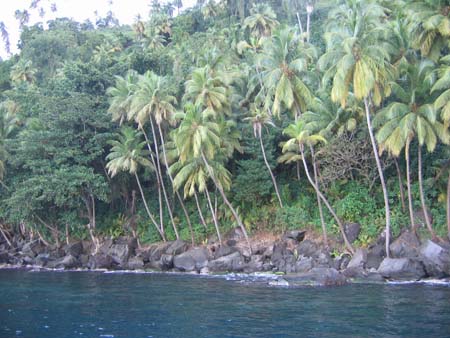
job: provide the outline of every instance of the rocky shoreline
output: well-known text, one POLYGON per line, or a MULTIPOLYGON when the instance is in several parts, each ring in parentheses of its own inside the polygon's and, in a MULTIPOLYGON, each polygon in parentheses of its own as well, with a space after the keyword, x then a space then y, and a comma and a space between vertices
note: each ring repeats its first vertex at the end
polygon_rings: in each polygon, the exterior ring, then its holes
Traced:
POLYGON ((206 274, 236 273, 243 274, 268 273, 268 285, 281 286, 323 285, 328 286, 343 285, 354 282, 418 281, 429 279, 449 281, 450 273, 450 244, 443 242, 435 242, 428 239, 420 240, 417 235, 409 231, 403 232, 390 246, 391 258, 385 258, 384 242, 382 238, 367 249, 358 249, 352 257, 347 253, 333 255, 319 243, 308 237, 306 231, 296 230, 287 232, 282 236, 272 241, 252 241, 252 251, 247 247, 240 230, 236 228, 228 233, 222 246, 217 243, 201 246, 192 246, 181 240, 139 247, 136 238, 122 237, 114 240, 106 238, 101 244, 97 252, 93 252, 92 242, 86 241, 77 241, 60 247, 44 245, 40 240, 28 241, 13 238, 12 247, 0 241, 0 268, 62 269, 67 270, 81 269, 86 270, 101 270, 170 271, 206 274))

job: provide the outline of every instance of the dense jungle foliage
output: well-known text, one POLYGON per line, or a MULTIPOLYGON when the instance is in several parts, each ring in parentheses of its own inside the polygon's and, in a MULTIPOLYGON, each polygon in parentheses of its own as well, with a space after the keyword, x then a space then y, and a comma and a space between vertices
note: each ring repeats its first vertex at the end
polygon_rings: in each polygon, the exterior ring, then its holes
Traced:
POLYGON ((94 22, 79 23, 62 17, 44 24, 27 25, 29 11, 15 12, 21 23, 20 54, 0 62, 0 138, 1 172, 0 208, 1 230, 4 236, 19 231, 37 236, 49 242, 59 242, 69 237, 97 239, 102 236, 136 235, 144 242, 183 238, 200 244, 213 234, 221 241, 221 234, 232 226, 240 226, 244 233, 310 227, 322 234, 324 242, 342 236, 347 250, 354 251, 342 228, 346 222, 359 222, 363 228, 357 245, 367 245, 381 234, 391 236, 410 226, 434 237, 450 233, 450 2, 446 0, 397 1, 367 0, 299 0, 265 1, 220 0, 199 2, 195 7, 179 12, 181 3, 152 1, 148 18, 137 17, 133 26, 120 26, 112 13, 94 22))

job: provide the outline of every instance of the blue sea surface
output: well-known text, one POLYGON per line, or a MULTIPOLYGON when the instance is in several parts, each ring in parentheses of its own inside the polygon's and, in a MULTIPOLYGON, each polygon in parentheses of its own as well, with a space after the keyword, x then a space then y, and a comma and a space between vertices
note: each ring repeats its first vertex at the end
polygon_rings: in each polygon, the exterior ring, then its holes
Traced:
POLYGON ((241 278, 212 277, 172 274, 148 274, 85 272, 35 272, 19 270, 0 270, 0 338, 20 337, 39 338, 89 337, 145 338, 150 337, 376 337, 450 337, 450 287, 446 285, 422 285, 356 284, 340 287, 312 287, 290 288, 269 287, 266 282, 249 282, 241 278))

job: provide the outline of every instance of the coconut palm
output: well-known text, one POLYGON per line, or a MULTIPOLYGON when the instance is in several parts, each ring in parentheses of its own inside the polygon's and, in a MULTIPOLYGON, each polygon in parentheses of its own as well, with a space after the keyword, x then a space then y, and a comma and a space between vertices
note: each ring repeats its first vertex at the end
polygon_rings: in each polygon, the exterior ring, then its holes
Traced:
POLYGON ((22 83, 20 82, 34 83, 36 79, 36 74, 37 70, 33 67, 32 61, 28 60, 21 59, 20 61, 11 68, 11 71, 10 76, 13 83, 22 83))
POLYGON ((282 111, 283 107, 291 111, 296 118, 300 116, 302 112, 306 111, 307 104, 312 98, 310 91, 304 80, 307 73, 307 66, 309 61, 313 59, 315 51, 312 47, 303 44, 296 33, 291 28, 283 27, 276 30, 271 39, 265 41, 263 50, 259 60, 264 85, 267 90, 266 104, 266 108, 271 107, 272 112, 275 116, 279 117, 282 111))
POLYGON ((126 77, 116 76, 115 86, 107 89, 107 93, 110 97, 108 112, 112 115, 112 121, 119 121, 120 126, 127 118, 130 110, 132 99, 134 93, 137 88, 137 84, 139 80, 138 72, 131 70, 127 72, 126 77))
POLYGON ((252 116, 244 119, 248 121, 252 124, 254 135, 259 141, 261 149, 263 156, 264 162, 270 174, 281 209, 283 206, 280 194, 278 188, 277 184, 276 179, 268 162, 266 154, 262 137, 263 136, 262 129, 264 127, 271 126, 275 127, 275 126, 270 117, 265 111, 254 107, 251 112, 252 116))
POLYGON ((325 35, 327 50, 319 60, 318 67, 326 71, 324 77, 324 85, 332 79, 331 97, 333 101, 340 102, 342 107, 346 106, 351 88, 356 99, 364 103, 367 126, 382 188, 385 205, 386 227, 386 253, 389 258, 390 224, 390 209, 387 189, 374 135, 371 118, 371 110, 374 105, 379 105, 383 97, 389 95, 389 87, 385 85, 393 74, 389 63, 392 46, 384 40, 383 21, 386 17, 384 8, 374 2, 364 1, 348 0, 330 12, 325 35))
POLYGON ((187 111, 178 129, 176 137, 176 141, 180 156, 180 162, 185 163, 189 160, 196 159, 200 159, 203 163, 207 173, 222 197, 242 231, 249 247, 251 249, 246 230, 237 212, 228 199, 225 193, 225 189, 229 189, 231 185, 231 180, 225 169, 220 162, 216 161, 217 155, 221 156, 231 148, 220 144, 224 139, 220 133, 221 128, 218 123, 210 120, 198 107, 188 106, 187 111))
POLYGON ((145 141, 140 141, 140 137, 142 137, 142 133, 136 131, 132 128, 128 127, 122 127, 121 134, 117 135, 117 139, 110 141, 112 147, 110 152, 107 157, 108 162, 107 165, 108 173, 113 177, 118 173, 122 171, 128 172, 134 176, 136 180, 146 211, 151 221, 164 241, 166 241, 163 228, 159 227, 147 204, 146 200, 138 174, 138 170, 140 166, 153 170, 155 169, 152 163, 148 159, 148 150, 144 149, 146 145, 145 141))
POLYGON ((202 107, 206 113, 215 116, 221 113, 229 113, 230 110, 228 96, 228 89, 226 85, 219 76, 212 76, 210 70, 210 66, 203 66, 205 67, 195 69, 192 74, 191 79, 185 83, 186 91, 184 96, 184 100, 191 101, 197 106, 202 107))
POLYGON ((440 115, 442 120, 447 127, 450 125, 450 55, 446 55, 440 59, 442 65, 439 67, 437 72, 439 77, 431 89, 431 93, 440 92, 439 96, 434 103, 436 108, 441 111, 440 115))
POLYGON ((159 155, 159 143, 155 123, 161 136, 162 135, 161 124, 163 120, 168 119, 175 110, 174 106, 176 99, 168 92, 165 84, 166 80, 150 71, 148 71, 140 78, 136 92, 134 93, 128 119, 134 119, 142 129, 147 122, 150 123, 155 149, 156 167, 156 171, 160 181, 165 201, 173 229, 177 239, 180 237, 177 230, 162 176, 160 156, 159 155))
POLYGON ((265 4, 256 4, 250 11, 251 15, 245 18, 243 26, 244 29, 248 28, 251 32, 251 34, 259 38, 262 37, 266 37, 270 36, 272 32, 280 23, 276 20, 276 14, 269 5, 265 4))
POLYGON ((422 183, 421 147, 426 144, 428 151, 433 151, 439 138, 448 143, 448 132, 442 123, 437 120, 437 111, 432 103, 426 103, 429 96, 434 67, 433 62, 426 59, 417 64, 410 64, 402 72, 401 80, 391 85, 396 100, 380 111, 374 120, 374 125, 381 126, 377 134, 377 140, 380 146, 380 152, 387 150, 397 158, 404 147, 407 175, 407 186, 410 222, 414 226, 413 206, 411 193, 410 164, 410 144, 416 136, 419 141, 419 184, 420 196, 427 226, 431 234, 435 237, 426 209, 422 183))
POLYGON ((3 179, 5 174, 6 166, 5 164, 8 153, 5 146, 5 141, 11 134, 15 128, 18 122, 16 115, 18 110, 18 106, 12 100, 7 100, 0 103, 0 183, 3 184, 3 179))
MULTIPOLYGON (((337 223, 347 249, 352 253, 354 253, 354 249, 348 240, 344 230, 343 224, 335 212, 326 198, 320 190, 311 176, 307 165, 305 153, 305 145, 309 147, 313 151, 315 145, 319 142, 326 142, 323 136, 316 134, 312 134, 305 126, 304 121, 300 120, 295 123, 290 125, 283 130, 283 134, 291 138, 283 144, 283 152, 287 151, 296 146, 301 156, 305 172, 309 182, 317 194, 326 206, 334 218, 337 223)), ((323 227, 324 241, 327 245, 326 234, 326 229, 323 227)), ((312 155, 314 157, 313 152, 312 155)))
POLYGON ((408 15, 409 25, 415 48, 419 49, 422 55, 431 59, 437 61, 441 55, 441 50, 449 45, 450 33, 450 7, 448 1, 436 0, 424 0, 420 1, 413 1, 405 8, 408 15))

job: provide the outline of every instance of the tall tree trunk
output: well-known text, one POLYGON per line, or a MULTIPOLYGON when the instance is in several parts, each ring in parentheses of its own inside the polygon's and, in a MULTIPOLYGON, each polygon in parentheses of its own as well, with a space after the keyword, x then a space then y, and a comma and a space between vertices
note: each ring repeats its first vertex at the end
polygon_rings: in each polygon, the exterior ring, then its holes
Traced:
POLYGON ((187 221, 191 237, 192 246, 193 245, 195 245, 194 233, 192 227, 191 221, 188 213, 182 198, 181 197, 178 190, 175 190, 173 178, 170 172, 166 153, 165 145, 165 141, 162 130, 160 124, 157 124, 161 142, 161 144, 163 152, 164 162, 166 169, 167 174, 169 178, 173 189, 181 206, 187 221))
POLYGON ((426 224, 428 230, 432 236, 433 239, 436 240, 436 235, 432 227, 431 222, 429 218, 428 211, 426 205, 424 193, 423 189, 422 168, 422 157, 421 146, 422 145, 418 144, 418 168, 419 188, 420 198, 426 224))
POLYGON ((449 169, 449 173, 447 185, 447 221, 448 235, 449 240, 450 238, 450 171, 449 169))
POLYGON ((158 200, 159 206, 160 228, 162 232, 162 234, 165 234, 164 226, 163 209, 162 195, 161 188, 161 183, 159 175, 157 169, 156 171, 157 166, 150 144, 150 142, 146 133, 142 126, 138 128, 142 131, 145 138, 148 150, 149 150, 151 161, 155 169, 155 175, 157 182, 158 200))
POLYGON ((344 240, 345 245, 349 251, 353 254, 355 252, 351 244, 348 240, 342 223, 338 216, 336 214, 326 198, 325 197, 320 191, 314 182, 310 175, 308 167, 305 158, 304 153, 303 146, 299 144, 299 149, 301 153, 302 157, 302 160, 305 172, 308 179, 308 180, 313 187, 316 192, 322 200, 334 218, 340 230, 342 236, 344 240))
MULTIPOLYGON (((326 226, 324 219, 322 206, 321 201, 319 194, 318 195, 316 190, 316 194, 319 211, 323 235, 323 239, 325 247, 328 247, 328 242, 326 226)), ((317 186, 317 190, 320 190, 319 182, 318 177, 317 163, 316 161, 314 147, 310 144, 310 149, 312 157, 313 165, 314 178, 316 186, 317 186)))
POLYGON ((207 188, 204 190, 207 198, 207 201, 212 215, 214 224, 218 238, 220 244, 222 245, 222 240, 221 236, 218 222, 216 214, 213 207, 209 192, 207 188))
POLYGON ((370 111, 369 104, 367 98, 364 98, 365 111, 368 130, 377 167, 382 188, 385 206, 385 216, 386 220, 385 233, 385 246, 386 254, 389 259, 390 255, 389 246, 390 244, 390 209, 387 189, 386 186, 383 171, 378 153, 376 141, 374 136, 373 129, 370 116, 370 111))
POLYGON ((415 225, 413 209, 412 196, 411 189, 410 168, 410 153, 409 155, 410 143, 411 141, 409 137, 406 142, 405 149, 406 171, 407 169, 407 184, 408 204, 409 214, 411 227, 414 231, 415 229, 415 225))
POLYGON ((225 203, 228 207, 232 213, 235 219, 242 231, 250 251, 252 254, 252 250, 251 246, 246 229, 241 220, 237 212, 234 208, 231 203, 226 196, 220 182, 217 181, 214 175, 214 173, 207 160, 203 152, 201 153, 202 159, 212 180, 219 191, 225 203))
POLYGON ((13 247, 11 242, 6 234, 6 231, 4 231, 2 225, 0 225, 0 232, 6 241, 9 247, 11 248, 13 247))
POLYGON ((306 36, 308 44, 310 40, 310 21, 311 15, 313 11, 313 6, 314 5, 307 3, 306 7, 307 15, 306 32, 306 36))
POLYGON ((258 138, 259 138, 261 148, 263 156, 264 161, 267 168, 270 174, 275 190, 279 203, 281 208, 283 208, 283 206, 280 194, 278 188, 276 180, 274 175, 267 160, 264 146, 261 134, 260 134, 258 138))
POLYGON ((304 31, 303 30, 301 19, 299 13, 300 12, 296 12, 296 14, 298 25, 300 32, 300 33, 302 37, 302 41, 304 41, 303 38, 304 31))
POLYGON ((402 180, 402 174, 399 166, 398 161, 396 157, 394 157, 394 163, 396 167, 396 170, 398 179, 400 195, 402 210, 404 212, 406 212, 406 206, 405 201, 404 190, 402 180))
POLYGON ((158 224, 150 211, 148 206, 146 200, 140 181, 138 176, 136 172, 135 174, 135 178, 137 182, 140 193, 145 207, 147 213, 151 221, 157 230, 161 237, 164 242, 166 242, 166 239, 163 230, 159 228, 158 224))
POLYGON ((194 189, 194 196, 197 208, 201 222, 205 229, 207 229, 207 225, 203 215, 203 213, 200 206, 197 193, 194 189))
POLYGON ((162 190, 171 222, 173 229, 177 239, 179 239, 179 236, 177 228, 175 224, 167 193, 165 187, 164 181, 162 177, 160 162, 159 155, 159 150, 158 143, 154 126, 153 119, 152 117, 149 118, 150 122, 155 146, 155 153, 156 161, 157 165, 156 170, 158 173, 161 183, 162 190))

